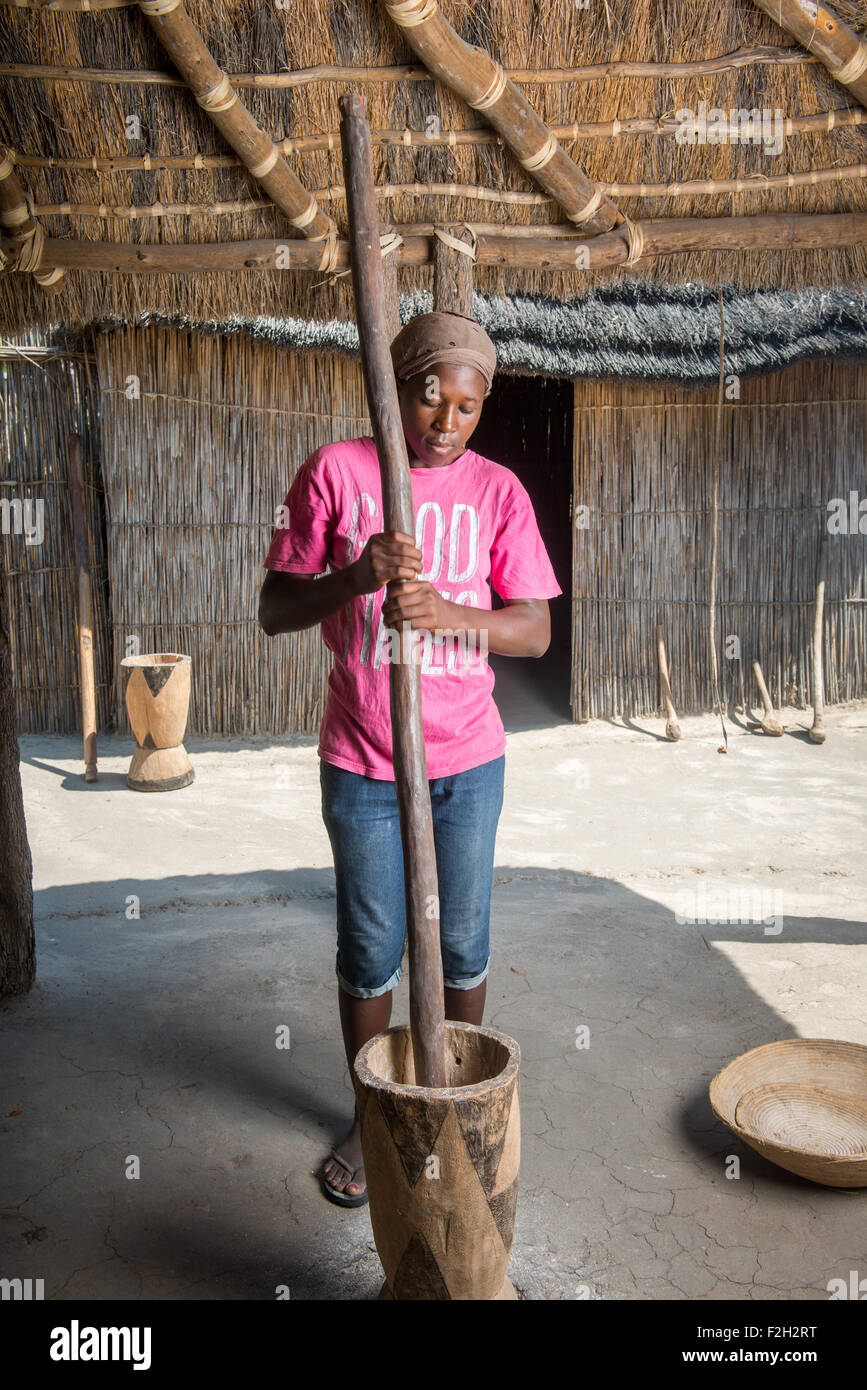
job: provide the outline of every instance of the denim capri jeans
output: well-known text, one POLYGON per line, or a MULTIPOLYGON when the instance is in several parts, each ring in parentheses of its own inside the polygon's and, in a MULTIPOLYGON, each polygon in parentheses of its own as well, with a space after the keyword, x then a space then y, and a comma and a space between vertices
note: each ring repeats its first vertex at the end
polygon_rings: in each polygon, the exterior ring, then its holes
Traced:
MULTIPOLYGON (((336 879, 337 941, 336 973, 343 990, 357 998, 373 998, 390 991, 399 982, 406 935, 404 865, 395 782, 367 777, 319 760, 323 818, 332 847, 336 879)), ((441 946, 445 987, 466 990, 476 987, 487 977, 490 960, 490 905, 496 832, 503 801, 505 760, 503 756, 458 774, 429 780, 438 878, 441 946)))

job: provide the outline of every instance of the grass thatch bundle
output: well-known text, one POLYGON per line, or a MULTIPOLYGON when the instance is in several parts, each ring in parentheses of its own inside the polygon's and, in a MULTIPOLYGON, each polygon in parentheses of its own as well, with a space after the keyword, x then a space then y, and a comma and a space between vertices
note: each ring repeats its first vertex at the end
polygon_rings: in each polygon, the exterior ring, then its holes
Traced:
MULTIPOLYGON (((486 47, 507 68, 550 69, 618 60, 694 62, 762 44, 792 51, 786 35, 752 4, 731 0, 710 9, 691 0, 612 0, 582 8, 568 0, 481 0, 473 5, 443 0, 443 11, 462 37, 486 47)), ((225 155, 223 142, 187 90, 173 86, 8 78, 0 105, 0 138, 24 156, 225 155)), ((233 313, 347 318, 352 312, 348 279, 329 286, 318 275, 273 272, 141 277, 71 272, 58 303, 50 306, 28 275, 0 280, 0 325, 8 329, 55 314, 77 324, 111 313, 133 322, 145 308, 215 320, 233 313)), ((756 110, 796 117, 852 109, 854 100, 819 64, 764 61, 707 75, 615 76, 587 81, 524 83, 523 90, 548 124, 670 117, 684 109, 756 110)), ((287 7, 190 1, 189 12, 217 62, 229 73, 289 71, 321 64, 380 66, 416 60, 375 0, 351 3, 299 0, 287 7)), ((776 155, 753 143, 681 144, 673 133, 565 140, 565 148, 595 182, 656 184, 807 171, 867 163, 865 126, 841 126, 791 135, 776 155)), ((339 131, 338 97, 351 87, 362 87, 374 130, 478 129, 483 119, 435 81, 317 81, 288 88, 245 87, 242 97, 262 127, 278 139, 339 131)), ((136 7, 87 14, 49 13, 2 6, 0 10, 0 51, 7 62, 168 71, 168 60, 136 7)), ((221 168, 114 171, 26 167, 26 185, 37 205, 62 203, 119 206, 234 203, 261 197, 261 189, 239 163, 221 168)), ((657 260, 630 273, 664 284, 698 281, 790 288, 867 280, 867 247, 833 250, 698 253, 657 260)), ((153 218, 46 216, 46 235, 125 241, 206 242, 292 234, 286 220, 271 207, 213 215, 210 211, 153 218)), ((631 219, 867 210, 864 180, 850 179, 795 188, 719 194, 617 199, 621 211, 631 219)), ((509 152, 496 144, 422 147, 391 144, 373 149, 380 184, 456 184, 533 193, 537 187, 509 152)), ((508 226, 561 221, 556 205, 483 202, 464 196, 398 194, 380 200, 381 217, 396 224, 487 220, 508 226)), ((592 285, 630 274, 622 269, 568 276, 478 269, 477 290, 576 296, 592 285)), ((328 190, 343 182, 338 139, 332 151, 318 149, 289 156, 305 187, 328 190)), ((848 2, 840 10, 862 33, 867 32, 867 4, 848 2)), ((430 286, 430 271, 403 272, 402 289, 430 286)), ((323 206, 345 228, 345 205, 337 198, 323 206)))

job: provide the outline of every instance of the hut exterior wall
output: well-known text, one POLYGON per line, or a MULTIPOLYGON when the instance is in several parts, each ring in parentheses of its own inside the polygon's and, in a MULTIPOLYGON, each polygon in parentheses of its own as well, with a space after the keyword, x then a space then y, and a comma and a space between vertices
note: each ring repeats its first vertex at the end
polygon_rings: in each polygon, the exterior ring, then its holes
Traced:
MULTIPOLYGON (((722 700, 738 704, 738 662, 729 654, 739 649, 748 698, 759 704, 752 676, 752 660, 759 660, 775 703, 803 708, 812 701, 810 648, 817 577, 825 566, 825 685, 828 704, 867 696, 864 655, 867 632, 867 536, 856 528, 830 534, 831 500, 866 497, 867 366, 824 360, 743 381, 727 379, 719 458, 719 539, 716 631, 722 700)), ((668 651, 675 704, 682 713, 714 709, 709 613, 717 394, 635 382, 579 381, 575 383, 573 526, 573 642, 572 707, 576 720, 661 712, 654 628, 661 623, 668 651)))
MULTIPOLYGON (((83 494, 91 579, 97 723, 103 728, 112 720, 112 683, 103 498, 99 464, 99 423, 91 371, 82 357, 34 357, 0 362, 2 469, 0 473, 0 499, 9 504, 1 509, 0 546, 6 575, 11 623, 8 635, 15 679, 18 733, 70 733, 81 729, 77 614, 78 588, 69 463, 69 436, 76 432, 82 439, 83 494), (29 515, 17 506, 30 502, 29 515)), ((52 346, 34 331, 18 341, 21 348, 52 346)))
POLYGON ((265 557, 280 506, 298 469, 316 446, 369 432, 360 363, 334 354, 293 354, 240 336, 208 336, 154 327, 125 329, 96 337, 104 442, 103 466, 107 505, 117 728, 130 732, 119 675, 121 658, 136 651, 181 651, 193 657, 189 734, 279 734, 318 731, 331 659, 318 630, 268 637, 259 626, 257 612, 265 557))
MULTIPOLYGON (((9 365, 1 374, 6 459, 2 493, 45 501, 44 539, 38 547, 7 531, 0 535, 15 620, 11 634, 20 732, 72 732, 80 729, 75 576, 67 444, 70 429, 82 433, 95 621, 98 726, 131 735, 120 680, 120 658, 137 650, 181 650, 193 656, 190 734, 315 734, 320 723, 330 659, 317 630, 269 638, 259 628, 257 611, 264 559, 278 509, 298 468, 318 444, 369 432, 360 363, 342 354, 291 352, 239 334, 212 336, 153 326, 95 335, 92 394, 85 362, 68 359, 9 365)), ((638 382, 579 380, 574 385, 572 707, 576 720, 661 712, 654 639, 657 622, 665 631, 676 703, 683 713, 713 708, 708 615, 716 393, 638 382)), ((760 659, 775 701, 804 708, 812 699, 809 652, 816 580, 823 565, 826 579, 826 700, 834 704, 866 696, 867 538, 857 527, 830 535, 828 506, 833 498, 866 500, 867 365, 826 360, 735 383, 740 395, 725 401, 719 467, 718 646, 722 699, 738 702, 738 664, 727 655, 737 637, 748 696, 758 702, 750 677, 752 659, 760 659)))

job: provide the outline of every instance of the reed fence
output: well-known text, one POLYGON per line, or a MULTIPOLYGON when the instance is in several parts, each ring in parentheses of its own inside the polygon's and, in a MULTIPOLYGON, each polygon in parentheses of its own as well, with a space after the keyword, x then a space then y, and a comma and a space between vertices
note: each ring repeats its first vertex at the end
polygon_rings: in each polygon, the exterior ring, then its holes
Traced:
POLYGON ((257 612, 265 558, 279 507, 297 470, 316 446, 369 432, 359 363, 347 357, 294 354, 253 342, 247 335, 211 337, 152 327, 101 334, 95 339, 104 437, 103 472, 106 493, 115 674, 114 700, 119 729, 129 730, 119 675, 119 660, 130 651, 182 651, 192 656, 191 734, 256 734, 318 731, 331 659, 318 630, 268 637, 259 627, 257 612))
POLYGON ((99 470, 100 442, 99 420, 91 384, 94 370, 80 351, 67 356, 62 343, 36 331, 18 336, 15 347, 5 347, 0 355, 0 437, 2 441, 0 496, 1 540, 12 622, 9 635, 15 679, 18 733, 71 732, 81 728, 77 632, 77 583, 68 451, 69 434, 81 435, 85 509, 92 585, 97 716, 100 727, 105 727, 112 714, 112 667, 108 640, 109 610, 103 495, 99 470), (29 543, 22 527, 23 515, 11 504, 31 499, 31 519, 36 521, 36 503, 42 503, 42 522, 29 543))
MULTIPOLYGON (((867 537, 858 530, 829 535, 830 500, 865 495, 864 443, 867 436, 867 370, 861 365, 832 361, 801 364, 783 372, 742 380, 738 399, 725 400, 719 473, 719 553, 716 626, 722 700, 734 706, 739 700, 738 661, 727 655, 738 638, 746 695, 759 706, 750 666, 759 659, 775 703, 804 707, 811 702, 810 647, 816 586, 820 566, 826 566, 824 661, 826 700, 840 703, 867 695, 865 644, 867 633, 867 537)), ((576 720, 661 713, 654 628, 661 623, 668 651, 675 704, 682 713, 713 709, 709 622, 713 458, 717 393, 641 383, 575 381, 575 437, 573 587, 574 626, 572 704, 576 720)))
MULTIPOLYGON (((80 728, 75 612, 75 575, 66 442, 72 429, 82 435, 95 616, 95 652, 99 728, 130 733, 120 679, 120 659, 134 650, 184 651, 194 658, 189 733, 238 736, 318 731, 331 659, 317 630, 269 638, 260 630, 256 609, 274 517, 298 468, 318 444, 369 432, 359 362, 343 354, 289 351, 239 335, 208 335, 154 326, 101 333, 92 338, 93 366, 83 354, 51 357, 52 345, 32 334, 33 361, 0 359, 4 464, 0 495, 44 499, 45 535, 39 547, 8 531, 0 537, 9 578, 20 732, 71 732, 80 728)), ((533 440, 536 510, 564 588, 572 554, 572 706, 576 720, 661 714, 654 629, 663 626, 676 705, 681 714, 713 708, 708 639, 716 392, 639 382, 581 379, 574 383, 572 518, 556 464, 569 440, 568 406, 557 412, 564 383, 548 382, 544 406, 521 407, 522 377, 513 375, 499 430, 511 440, 533 440)), ((867 436, 867 365, 824 360, 728 384, 719 461, 719 550, 716 626, 722 700, 739 703, 739 664, 729 653, 736 637, 747 696, 757 705, 750 665, 759 659, 776 703, 805 707, 811 703, 810 644, 816 581, 825 571, 825 699, 836 704, 867 696, 867 537, 856 527, 835 536, 828 532, 831 499, 865 499, 864 441, 867 436)))

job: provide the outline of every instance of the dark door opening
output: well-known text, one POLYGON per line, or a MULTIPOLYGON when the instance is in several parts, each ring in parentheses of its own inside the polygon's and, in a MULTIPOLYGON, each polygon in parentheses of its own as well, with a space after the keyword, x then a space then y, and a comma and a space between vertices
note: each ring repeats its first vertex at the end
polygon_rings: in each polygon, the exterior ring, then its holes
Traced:
POLYGON ((570 684, 572 629, 572 572, 573 382, 551 378, 497 374, 477 428, 469 442, 472 449, 514 471, 529 494, 562 595, 550 601, 552 639, 548 652, 540 659, 524 659, 492 655, 490 660, 497 679, 494 694, 507 732, 571 721, 570 684))

